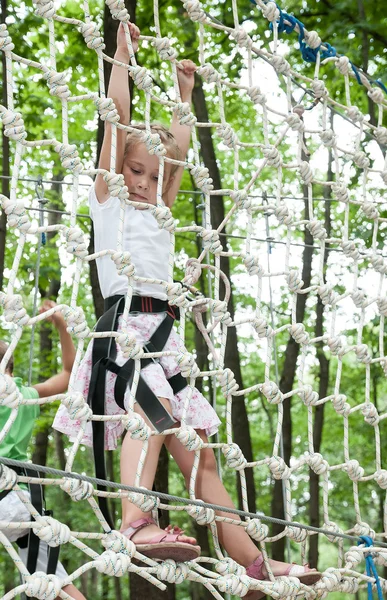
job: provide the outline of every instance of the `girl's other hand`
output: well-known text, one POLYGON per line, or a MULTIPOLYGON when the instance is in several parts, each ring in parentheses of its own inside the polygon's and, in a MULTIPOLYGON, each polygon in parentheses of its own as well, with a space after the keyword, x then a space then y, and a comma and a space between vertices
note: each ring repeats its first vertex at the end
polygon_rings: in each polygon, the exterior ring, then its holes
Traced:
MULTIPOLYGON (((117 36, 117 51, 123 51, 128 53, 128 47, 124 27, 122 21, 118 27, 117 36)), ((128 25, 132 43, 134 53, 136 53, 138 49, 139 43, 140 31, 138 27, 134 24, 128 21, 128 25)))
POLYGON ((194 74, 197 69, 197 67, 194 62, 188 59, 185 59, 179 62, 177 70, 177 75, 180 91, 181 96, 183 102, 189 100, 194 86, 194 74))

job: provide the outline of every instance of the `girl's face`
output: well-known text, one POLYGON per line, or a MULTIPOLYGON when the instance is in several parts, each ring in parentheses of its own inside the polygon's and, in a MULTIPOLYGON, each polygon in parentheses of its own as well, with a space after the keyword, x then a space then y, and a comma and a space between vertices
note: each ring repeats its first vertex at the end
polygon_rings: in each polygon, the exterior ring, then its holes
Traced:
MULTIPOLYGON (((129 199, 133 201, 146 203, 156 205, 159 165, 159 160, 157 156, 149 154, 144 143, 140 142, 130 147, 125 157, 123 168, 124 179, 129 192, 129 199)), ((163 193, 171 183, 170 176, 170 171, 171 165, 165 162, 163 186, 163 193)))

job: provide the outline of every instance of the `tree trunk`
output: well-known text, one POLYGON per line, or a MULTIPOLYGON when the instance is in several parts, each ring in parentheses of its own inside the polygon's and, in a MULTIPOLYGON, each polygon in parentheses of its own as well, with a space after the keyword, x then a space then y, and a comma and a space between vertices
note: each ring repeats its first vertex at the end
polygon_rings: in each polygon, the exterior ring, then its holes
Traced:
MULTIPOLYGON (((315 527, 320 527, 320 504, 319 483, 320 477, 310 468, 309 490, 310 494, 309 510, 310 524, 315 527)), ((319 364, 319 398, 327 397, 329 384, 329 361, 323 350, 324 342, 319 342, 316 346, 316 351, 319 364)), ((314 452, 319 453, 321 447, 324 418, 324 414, 325 404, 315 407, 313 433, 313 440, 314 452)), ((319 539, 319 535, 314 535, 309 537, 309 562, 311 567, 317 568, 319 555, 319 551, 318 547, 319 539)), ((331 211, 330 200, 332 195, 330 187, 324 186, 323 191, 323 195, 325 199, 325 228, 329 239, 331 228, 331 211)), ((324 325, 324 306, 319 295, 317 296, 316 317, 315 337, 319 337, 323 335, 324 325)), ((332 152, 329 148, 328 161, 327 181, 332 181, 333 177, 332 168, 332 152)), ((324 284, 326 281, 326 270, 329 248, 329 244, 326 244, 324 255, 324 284)), ((333 113, 331 113, 331 128, 333 124, 333 113)))
MULTIPOLYGON (((243 397, 234 397, 232 408, 233 440, 241 449, 248 462, 253 460, 252 448, 248 417, 243 397)), ((213 180, 215 189, 221 189, 221 178, 217 163, 213 141, 211 135, 211 128, 198 128, 198 133, 204 165, 208 168, 210 176, 213 180)), ((225 359, 225 366, 233 371, 236 381, 241 388, 243 388, 242 374, 235 327, 229 327, 228 332, 225 359)), ((209 117, 201 79, 196 76, 193 94, 193 102, 197 119, 202 122, 209 122, 209 117)), ((225 215, 223 196, 211 196, 211 225, 213 229, 217 228, 223 220, 225 215)), ((254 478, 252 469, 246 469, 248 506, 250 511, 255 512, 256 508, 256 498, 254 478)), ((230 263, 228 257, 221 257, 220 268, 230 280, 230 263)), ((232 318, 234 318, 234 307, 232 288, 228 309, 232 318)), ((239 476, 237 482, 239 504, 241 508, 241 492, 239 476)), ((223 249, 227 251, 227 243, 225 237, 221 237, 223 249)), ((222 285, 220 292, 222 298, 222 285)))
MULTIPOLYGON (((1 191, 4 196, 9 197, 10 190, 8 177, 10 176, 10 157, 9 138, 4 135, 4 126, 2 129, 2 176, 1 191)), ((3 284, 5 260, 6 232, 7 226, 7 217, 5 211, 2 210, 0 216, 0 292, 3 288, 3 284)), ((2 96, 2 103, 7 109, 7 101, 6 70, 5 52, 1 53, 3 79, 2 96)), ((7 0, 1 0, 1 6, 0 23, 5 24, 8 10, 7 7, 7 0)))
MULTIPOLYGON (((280 380, 280 389, 284 395, 293 389, 297 363, 300 347, 293 337, 289 337, 286 349, 283 369, 280 380)), ((282 433, 283 441, 283 458, 289 466, 291 456, 292 442, 291 398, 288 398, 283 405, 284 412, 282 433)), ((309 231, 305 226, 304 233, 304 243, 302 277, 304 288, 310 287, 313 249, 313 237, 309 231)), ((283 488, 283 484, 282 480, 275 480, 271 508, 271 516, 284 520, 283 488)), ((304 319, 307 294, 297 294, 296 313, 296 319, 297 323, 302 323, 304 319)), ((282 538, 273 544, 272 557, 276 560, 284 561, 285 538, 282 538)), ((308 194, 307 186, 303 184, 302 188, 304 200, 304 219, 309 219, 309 215, 308 204, 306 199, 308 194)), ((273 524, 272 531, 273 537, 283 530, 283 526, 278 524, 273 524)), ((308 156, 303 153, 302 160, 308 160, 308 156)))

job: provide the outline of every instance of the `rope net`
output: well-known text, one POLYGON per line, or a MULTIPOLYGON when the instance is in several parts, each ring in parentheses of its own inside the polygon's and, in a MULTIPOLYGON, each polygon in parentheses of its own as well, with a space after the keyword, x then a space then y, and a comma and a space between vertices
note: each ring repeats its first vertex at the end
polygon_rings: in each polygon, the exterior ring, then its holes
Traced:
MULTIPOLYGON (((65 478, 31 479, 59 487, 75 501, 89 504, 95 516, 95 533, 74 531, 54 518, 38 515, 18 484, 29 479, 2 465, 0 490, 14 488, 34 520, 23 524, 51 545, 71 544, 79 554, 80 567, 65 579, 29 573, 3 532, 0 541, 22 574, 22 584, 3 597, 8 600, 21 593, 40 598, 68 597, 61 588, 91 569, 118 577, 135 572, 163 591, 165 581, 179 584, 186 580, 200 582, 219 600, 227 593, 242 597, 255 588, 273 597, 325 597, 328 592, 354 593, 372 579, 364 574, 364 555, 371 552, 376 563, 387 567, 387 552, 381 547, 344 547, 342 532, 384 541, 387 514, 380 533, 362 507, 361 490, 381 495, 387 487, 387 471, 382 468, 380 429, 387 414, 371 397, 371 369, 375 364, 383 375, 387 370, 387 359, 384 352, 384 323, 387 312, 385 273, 387 262, 377 237, 384 225, 381 185, 387 182, 387 166, 384 158, 387 131, 382 122, 387 103, 384 92, 344 56, 334 55, 315 32, 303 31, 303 47, 315 56, 312 77, 293 69, 285 57, 278 30, 288 21, 273 2, 256 1, 256 17, 271 30, 265 45, 255 43, 242 23, 244 7, 228 1, 235 24, 229 28, 210 16, 198 0, 184 1, 185 19, 193 25, 198 36, 199 73, 210 101, 217 107, 218 121, 200 123, 187 103, 181 103, 176 71, 179 58, 154 1, 154 35, 140 38, 156 50, 174 85, 174 100, 161 93, 146 66, 139 66, 132 51, 128 71, 145 103, 143 140, 149 152, 159 157, 158 205, 150 209, 159 225, 170 233, 169 281, 161 281, 170 302, 182 311, 178 334, 184 344, 187 320, 193 315, 210 349, 212 370, 200 373, 192 353, 175 353, 190 389, 180 428, 167 431, 196 455, 188 496, 194 501, 196 470, 203 443, 194 430, 186 425, 186 410, 196 379, 212 377, 221 398, 224 440, 207 445, 221 452, 223 467, 236 470, 240 480, 243 510, 249 512, 245 472, 252 468, 261 479, 272 477, 283 482, 285 520, 298 521, 292 497, 295 488, 307 479, 309 468, 321 478, 322 528, 331 533, 324 538, 334 548, 332 563, 312 590, 290 576, 266 582, 250 579, 239 565, 224 555, 217 538, 216 520, 226 520, 204 505, 166 504, 144 492, 103 492, 109 497, 126 497, 143 510, 183 510, 200 524, 210 526, 217 559, 204 557, 188 563, 156 562, 137 553, 134 543, 109 528, 95 500, 100 493, 91 483, 65 478), (159 105, 178 115, 181 123, 191 128, 192 144, 185 166, 203 197, 203 222, 182 227, 161 201, 164 166, 169 161, 159 137, 150 132, 151 107, 159 105), (273 437, 268 433, 267 453, 260 447, 250 463, 234 441, 231 415, 233 401, 243 398, 256 407, 259 396, 273 416, 273 437), (225 367, 226 340, 231 328, 238 328, 257 352, 262 375, 248 389, 239 389, 232 371, 225 367), (203 248, 199 256, 185 261, 184 285, 194 286, 206 272, 211 271, 211 295, 191 298, 188 288, 174 281, 175 237, 183 233, 200 237, 203 248), (330 462, 314 449, 314 413, 321 404, 331 408, 330 418, 342 423, 342 438, 332 440, 336 453, 330 462), (214 140, 230 171, 224 178, 230 188, 216 189, 200 158, 199 130, 212 127, 214 140), (208 42, 217 30, 230 36, 231 53, 245 64, 241 77, 231 81, 212 65, 208 42), (302 414, 304 435, 294 448, 290 466, 283 461, 281 445, 284 405, 292 398, 302 414), (243 141, 227 120, 227 97, 232 94, 257 107, 249 140, 243 141), (277 371, 277 350, 289 338, 301 346, 296 377, 288 392, 280 391, 277 371), (220 270, 221 256, 231 257, 247 303, 232 317, 228 311, 229 283, 220 270), (332 391, 320 398, 313 373, 317 352, 323 349, 335 373, 332 391), (332 516, 336 476, 345 487, 353 521, 343 529, 332 516), (313 317, 307 324, 298 321, 297 298, 307 294, 309 307, 323 305, 325 329, 316 335, 313 317), (362 467, 362 457, 351 455, 350 424, 361 415, 364 448, 373 445, 372 458, 362 467), (376 126, 350 100, 355 90, 350 81, 360 82, 377 109, 376 126), (356 404, 346 397, 343 385, 354 368, 362 371, 363 400, 356 404), (218 195, 228 199, 226 218, 215 230, 211 223, 211 204, 218 195), (331 229, 323 217, 326 201, 336 205, 340 221, 331 229), (302 282, 302 250, 310 247, 311 281, 302 282), (222 234, 233 229, 245 232, 238 247, 225 244, 222 234), (345 103, 340 102, 329 94, 330 79, 343 84, 345 103), (87 545, 90 539, 101 541, 100 554, 87 545), (365 338, 366 327, 372 322, 374 339, 365 338), (282 307, 281 325, 273 307, 282 307), (202 319, 204 311, 209 317, 207 326, 202 319), (303 241, 298 231, 307 232, 303 241)), ((122 214, 129 200, 122 175, 115 174, 115 135, 118 128, 132 131, 120 123, 113 101, 105 96, 103 61, 116 62, 105 54, 102 35, 85 2, 83 21, 57 11, 50 0, 34 0, 34 10, 48 30, 49 60, 47 65, 18 55, 5 24, 0 26, 0 47, 6 57, 7 108, 0 106, 0 115, 5 134, 12 140, 14 149, 10 197, 1 196, 1 204, 18 236, 12 267, 0 300, 4 320, 13 326, 12 340, 0 368, 0 404, 13 410, 0 436, 4 441, 23 401, 12 379, 5 374, 6 366, 24 331, 61 310, 78 348, 67 395, 27 402, 46 404, 59 399, 82 425, 77 438, 68 449, 66 471, 71 471, 89 420, 122 420, 128 434, 144 442, 135 483, 139 487, 150 435, 156 435, 132 409, 144 350, 130 337, 111 331, 102 335, 114 337, 126 357, 136 359, 136 373, 131 390, 131 410, 127 415, 96 417, 74 386, 86 344, 97 335, 88 327, 82 307, 77 303, 82 272, 99 256, 109 254, 119 272, 129 277, 124 319, 129 311, 133 281, 149 281, 137 277, 129 253, 122 251, 123 231, 118 232, 117 248, 89 256, 87 238, 77 222, 81 176, 94 177, 100 170, 86 168, 79 156, 68 113, 76 103, 94 103, 95 113, 112 125, 111 170, 102 172, 111 194, 121 203, 122 214), (19 267, 25 243, 51 231, 60 232, 68 254, 62 261, 73 264, 74 276, 71 301, 41 315, 29 316, 20 294, 19 267), (63 167, 72 177, 71 213, 65 224, 43 225, 34 221, 18 188, 18 178, 27 172, 22 155, 31 148, 43 151, 48 146, 57 152, 63 167), (46 80, 49 93, 58 100, 57 120, 62 116, 62 138, 34 140, 24 127, 23 106, 15 107, 13 73, 21 65, 29 73, 39 73, 46 80), (86 52, 95 53, 100 89, 77 94, 66 73, 56 72, 56 28, 59 24, 82 32, 86 52)), ((285 536, 297 544, 297 560, 304 560, 311 531, 289 525, 275 537, 259 517, 239 521, 230 517, 228 521, 246 529, 267 558, 267 544, 285 536)), ((113 18, 123 22, 130 50, 129 15, 122 0, 105 0, 113 18)), ((18 529, 19 523, 0 522, 1 529, 18 529)))

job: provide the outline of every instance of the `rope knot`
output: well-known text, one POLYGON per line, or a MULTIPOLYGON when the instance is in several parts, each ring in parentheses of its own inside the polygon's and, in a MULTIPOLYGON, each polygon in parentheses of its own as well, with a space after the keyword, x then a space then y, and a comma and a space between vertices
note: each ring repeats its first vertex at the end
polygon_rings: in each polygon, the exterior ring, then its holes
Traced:
POLYGON ((266 104, 266 97, 262 92, 258 86, 253 86, 247 90, 247 93, 250 98, 254 104, 258 104, 262 105, 262 106, 266 104))
POLYGON ((215 512, 213 509, 200 506, 196 505, 189 505, 185 510, 191 517, 195 519, 198 524, 202 526, 212 524, 215 520, 215 512))
POLYGON ((127 332, 123 332, 116 338, 116 342, 120 347, 122 352, 125 358, 129 359, 130 358, 134 360, 142 358, 144 354, 142 347, 137 344, 135 336, 127 332))
POLYGON ((385 96, 383 92, 380 88, 373 88, 370 90, 368 90, 368 95, 371 99, 371 100, 377 104, 381 104, 385 101, 385 96))
POLYGON ((250 254, 246 256, 244 260, 244 264, 250 276, 257 275, 262 276, 265 272, 262 266, 260 265, 258 256, 254 256, 250 254))
POLYGON ((192 126, 196 124, 197 120, 196 116, 191 112, 191 108, 189 102, 179 102, 174 106, 173 111, 177 116, 181 125, 192 126))
POLYGON ((307 225, 307 227, 314 238, 321 240, 325 240, 327 237, 327 232, 322 221, 315 220, 311 220, 307 225))
POLYGON ((351 241, 345 241, 341 243, 341 245, 343 252, 347 257, 351 258, 356 261, 360 259, 361 255, 355 243, 351 241))
POLYGON ((286 536, 296 543, 301 543, 305 541, 307 539, 308 535, 307 531, 305 529, 293 526, 288 526, 285 528, 286 534, 286 536))
POLYGON ((337 295, 329 284, 324 284, 323 286, 319 286, 317 290, 322 302, 325 306, 328 305, 334 306, 335 303, 337 298, 337 295))
POLYGON ((83 500, 87 500, 93 496, 94 490, 93 485, 89 482, 79 480, 71 478, 65 478, 65 480, 60 484, 60 488, 64 491, 76 502, 83 500))
POLYGON ((377 471, 375 478, 375 480, 382 489, 386 489, 387 491, 387 470, 382 469, 382 470, 377 471))
POLYGON ((285 479, 285 480, 290 478, 291 472, 289 468, 281 457, 277 456, 273 456, 268 459, 268 465, 275 479, 279 480, 280 479, 285 479))
POLYGON ((168 60, 173 61, 177 58, 178 54, 176 50, 172 47, 169 38, 165 37, 160 38, 153 39, 153 44, 156 49, 162 60, 168 60))
POLYGON ((82 259, 88 256, 88 247, 85 240, 83 231, 79 227, 75 226, 66 228, 64 234, 65 240, 67 244, 67 251, 77 257, 82 259))
POLYGON ((205 193, 209 194, 212 189, 213 191, 213 180, 209 177, 209 173, 208 168, 200 166, 195 166, 190 169, 190 171, 197 187, 201 189, 205 193))
POLYGON ((225 444, 222 448, 222 452, 225 457, 228 466, 233 469, 238 470, 242 470, 246 467, 247 461, 243 454, 241 449, 235 442, 230 444, 225 444))
POLYGON ((237 190, 239 191, 234 191, 230 193, 230 196, 234 201, 238 208, 248 210, 251 208, 252 200, 248 195, 248 193, 244 190, 237 190))
POLYGON ((299 274, 299 271, 295 269, 291 269, 287 275, 286 276, 286 281, 290 291, 294 293, 295 293, 303 287, 304 283, 299 274))
POLYGON ((157 565, 157 577, 163 581, 173 584, 179 584, 183 582, 188 579, 190 573, 190 569, 188 564, 184 563, 177 563, 171 559, 167 559, 161 563, 157 565))
POLYGON ((168 207, 164 206, 165 207, 157 207, 157 206, 153 208, 152 207, 151 212, 157 221, 160 229, 165 229, 170 232, 174 232, 176 229, 176 224, 171 211, 168 207))
POLYGON ((117 123, 121 120, 114 102, 112 98, 95 98, 94 102, 99 113, 101 120, 110 122, 111 123, 117 123))
POLYGON ((185 271, 184 283, 188 285, 194 286, 198 281, 201 275, 202 270, 201 265, 197 259, 191 258, 193 259, 188 259, 186 264, 185 271))
POLYGON ((253 47, 253 42, 250 36, 247 32, 247 31, 240 27, 238 29, 234 29, 230 34, 230 37, 234 39, 240 47, 249 48, 253 47))
POLYGON ((10 36, 9 35, 6 24, 2 23, 4 24, 0 24, 0 51, 2 51, 6 53, 10 52, 14 49, 14 45, 10 36))
POLYGON ((387 316, 387 298, 380 298, 382 297, 378 298, 377 303, 378 309, 381 315, 386 316, 387 316))
POLYGON ((211 83, 220 83, 221 81, 221 76, 216 70, 210 63, 206 63, 197 69, 198 76, 199 74, 206 82, 211 83))
POLYGON ((257 318, 255 318, 252 323, 253 328, 254 328, 257 333, 259 338, 265 338, 270 337, 273 335, 273 331, 272 327, 268 324, 266 320, 261 317, 257 318))
POLYGON ((55 146, 55 150, 59 155, 62 165, 65 169, 69 169, 75 173, 80 173, 83 169, 79 156, 76 144, 59 144, 55 146))
POLYGON ((360 549, 355 546, 352 546, 345 554, 345 567, 350 569, 354 569, 356 567, 363 561, 364 557, 363 553, 360 549))
POLYGON ((234 374, 231 369, 227 368, 222 372, 217 374, 217 378, 221 387, 223 395, 226 397, 235 393, 239 388, 239 386, 236 381, 234 374))
POLYGON ((68 526, 51 517, 41 516, 33 528, 33 532, 41 539, 46 542, 49 546, 54 547, 70 542, 72 536, 71 531, 68 526))
POLYGON ((176 283, 166 285, 166 292, 169 303, 180 307, 187 307, 189 303, 184 292, 183 287, 180 283, 176 282, 176 283))
POLYGON ((92 410, 86 401, 82 393, 77 391, 67 394, 61 401, 66 408, 69 414, 70 418, 74 420, 87 421, 91 420, 93 414, 92 410))
POLYGON ((112 531, 106 535, 102 540, 102 544, 107 551, 111 551, 115 553, 127 555, 131 559, 133 558, 136 552, 136 547, 134 543, 125 536, 117 531, 112 531))
POLYGON ((151 436, 151 430, 144 420, 141 415, 134 413, 132 415, 126 414, 122 417, 122 424, 127 431, 129 432, 132 439, 144 441, 148 440, 151 436))
POLYGON ((346 203, 349 202, 349 192, 344 182, 340 181, 336 181, 338 182, 332 184, 332 190, 334 194, 338 200, 346 203))
POLYGON ((255 541, 260 542, 264 541, 268 537, 269 533, 269 527, 261 522, 260 518, 254 518, 249 520, 246 527, 246 531, 250 537, 252 537, 255 541))
POLYGON ((0 304, 3 308, 4 312, 4 317, 7 322, 11 322, 20 327, 29 324, 30 319, 26 311, 23 306, 22 297, 18 294, 11 294, 11 295, 0 292, 0 304))
POLYGON ((203 240, 203 245, 205 249, 209 250, 211 252, 215 255, 219 255, 223 250, 223 248, 219 238, 219 233, 215 230, 211 230, 204 229, 200 232, 200 236, 203 240))
POLYGON ((323 457, 320 453, 314 453, 306 457, 307 463, 309 466, 316 474, 321 475, 327 472, 329 468, 329 464, 323 457))
POLYGON ((85 40, 86 44, 89 49, 100 50, 102 51, 105 47, 104 41, 102 36, 96 23, 90 22, 86 23, 83 23, 79 26, 79 30, 83 36, 85 40))
POLYGON ((0 118, 2 121, 4 128, 4 135, 17 142, 21 142, 27 138, 27 133, 25 130, 24 122, 22 117, 20 113, 11 111, 0 105, 0 118))
POLYGON ((221 592, 228 594, 235 595, 240 597, 244 597, 248 593, 250 585, 250 579, 247 575, 243 574, 241 575, 232 574, 219 578, 216 583, 218 588, 221 592))
POLYGON ((277 55, 275 55, 271 57, 269 61, 277 73, 286 75, 286 76, 290 74, 291 68, 289 63, 284 57, 277 55))
POLYGON ((150 155, 163 156, 167 154, 167 150, 163 144, 160 135, 157 133, 152 133, 148 131, 144 131, 140 137, 146 147, 148 152, 150 155))
POLYGON ((319 99, 327 97, 329 93, 327 89, 323 80, 316 79, 312 81, 311 86, 315 98, 319 99))
POLYGON ((55 9, 54 2, 51 0, 33 0, 33 3, 36 7, 35 13, 39 16, 40 16, 47 19, 51 19, 55 13, 55 9))
POLYGON ((103 176, 103 178, 106 183, 108 187, 109 193, 110 196, 119 198, 121 200, 127 200, 129 197, 128 189, 124 182, 124 176, 121 174, 106 172, 103 176))
POLYGON ((129 22, 130 18, 129 14, 125 6, 124 0, 105 0, 106 5, 108 6, 112 15, 113 19, 122 21, 123 22, 129 22))
POLYGON ((112 254, 111 257, 112 260, 115 264, 117 271, 120 276, 124 275, 128 277, 133 277, 135 274, 135 267, 131 260, 131 256, 130 252, 126 251, 117 251, 112 254))
POLYGON ((67 328, 68 333, 73 335, 80 339, 84 339, 90 336, 90 330, 87 324, 85 316, 82 308, 80 307, 72 308, 74 307, 67 307, 63 309, 63 315, 67 322, 68 327, 67 328))
POLYGON ((379 126, 374 130, 374 134, 377 140, 380 144, 387 144, 387 128, 385 127, 379 126))
MULTIPOLYGON (((343 533, 342 529, 335 523, 330 521, 329 521, 325 523, 324 524, 324 529, 331 531, 334 533, 343 533)), ((337 543, 340 539, 341 538, 335 535, 326 535, 327 539, 333 543, 337 543)))
POLYGON ((376 426, 379 423, 380 419, 379 414, 374 404, 368 402, 363 405, 363 406, 361 410, 364 417, 365 422, 372 426, 376 426))
POLYGON ((370 261, 374 269, 378 272, 382 274, 386 274, 387 272, 387 264, 383 257, 384 256, 382 256, 375 253, 371 256, 370 261))
POLYGON ((367 298, 364 292, 363 291, 359 289, 353 292, 352 292, 351 296, 354 303, 358 308, 365 308, 367 305, 367 298))
POLYGON ((137 66, 130 69, 129 73, 133 80, 135 84, 139 89, 144 91, 150 93, 153 85, 151 76, 148 74, 148 70, 144 67, 137 66))
POLYGON ((368 169, 370 165, 370 161, 369 159, 364 152, 360 151, 359 151, 354 154, 353 159, 354 163, 360 168, 364 169, 368 169))
POLYGON ((235 149, 238 144, 238 138, 236 134, 230 125, 227 124, 217 127, 216 131, 218 135, 222 138, 224 144, 231 149, 235 149))
POLYGON ((199 377, 200 373, 200 369, 198 367, 196 363, 193 355, 187 352, 180 352, 176 359, 181 371, 182 376, 186 378, 195 378, 199 377))
POLYGON ((262 148, 262 152, 266 160, 266 165, 268 166, 272 166, 276 168, 280 167, 282 163, 282 159, 280 154, 278 150, 275 146, 266 146, 262 148))
POLYGON ((306 185, 310 185, 312 183, 313 177, 313 172, 308 161, 301 161, 299 167, 300 175, 306 185))
POLYGON ((331 129, 326 129, 319 133, 321 140, 326 147, 331 147, 335 145, 336 143, 336 137, 334 131, 331 129))
POLYGON ((175 434, 176 437, 185 448, 189 451, 197 451, 203 449, 203 441, 197 433, 193 428, 194 427, 186 426, 188 427, 180 428, 175 434))
POLYGON ((275 2, 270 1, 265 4, 265 5, 261 7, 262 13, 267 20, 272 23, 280 18, 280 12, 275 2))
POLYGON ((366 216, 370 219, 378 219, 380 215, 376 205, 374 202, 364 202, 361 206, 362 209, 366 216))
POLYGON ((13 410, 18 408, 22 404, 24 404, 22 395, 15 383, 14 378, 6 374, 0 373, 0 407, 6 407, 13 410))
POLYGON ((357 359, 365 364, 369 364, 372 360, 367 344, 360 344, 355 347, 355 353, 357 357, 357 359))
POLYGON ((127 496, 128 500, 137 507, 144 512, 150 512, 159 508, 160 500, 158 497, 148 495, 144 493, 129 492, 127 496))
POLYGON ((62 588, 60 579, 54 575, 49 575, 38 571, 33 574, 25 576, 24 579, 26 586, 24 592, 28 597, 37 598, 40 600, 55 600, 59 595, 62 588))
POLYGON ((278 220, 280 223, 285 225, 290 226, 293 220, 293 214, 285 203, 280 203, 275 209, 275 215, 278 220))
POLYGON ((337 414, 341 414, 343 416, 348 416, 350 412, 350 407, 349 403, 346 402, 347 398, 346 395, 342 394, 338 394, 333 397, 332 402, 334 408, 337 413, 337 414))
POLYGON ((130 568, 131 564, 131 557, 125 554, 113 552, 112 550, 107 550, 102 553, 96 561, 95 567, 99 572, 109 576, 121 577, 127 574, 130 568))
POLYGON ((228 557, 226 557, 216 562, 215 568, 220 575, 228 575, 233 574, 238 575, 242 575, 246 574, 246 569, 242 566, 237 563, 232 559, 228 557))
POLYGON ((305 128, 305 125, 302 119, 297 114, 293 113, 292 113, 287 116, 286 121, 287 123, 293 131, 296 131, 303 132, 305 128))
POLYGON ((200 2, 197 0, 186 0, 183 4, 184 8, 186 9, 189 16, 192 21, 197 22, 205 23, 207 21, 207 17, 206 13, 202 10, 200 2))
POLYGON ((44 73, 44 77, 46 80, 49 87, 50 94, 53 96, 57 96, 63 100, 65 100, 71 96, 71 93, 67 84, 68 73, 60 73, 52 69, 50 69, 44 73))
POLYGON ((349 477, 352 481, 359 481, 364 475, 364 469, 362 468, 357 460, 354 459, 347 462, 346 463, 345 470, 346 470, 349 477))
POLYGON ((301 399, 305 405, 306 406, 315 406, 317 405, 319 400, 319 396, 317 392, 313 391, 313 390, 312 386, 307 384, 308 385, 304 385, 303 389, 298 394, 301 399))
POLYGON ((305 327, 303 323, 296 323, 293 325, 291 325, 290 330, 290 334, 298 344, 305 344, 305 345, 309 343, 309 334, 305 331, 305 327))
POLYGON ((1 463, 0 468, 0 490, 1 492, 5 490, 10 490, 14 488, 18 481, 18 477, 16 472, 12 469, 1 463))
POLYGON ((8 218, 8 223, 10 227, 16 227, 25 233, 29 232, 34 233, 36 230, 36 226, 33 226, 28 217, 25 207, 24 202, 19 200, 14 201, 1 194, 0 195, 0 202, 2 207, 8 218))
POLYGON ((271 381, 267 381, 262 385, 261 390, 262 394, 265 396, 269 403, 274 405, 279 404, 283 402, 283 394, 275 382, 271 381))
POLYGON ((326 592, 331 592, 340 589, 341 582, 342 578, 342 572, 337 568, 327 568, 324 572, 319 584, 326 592))

